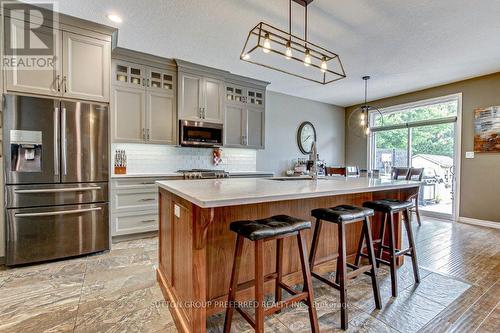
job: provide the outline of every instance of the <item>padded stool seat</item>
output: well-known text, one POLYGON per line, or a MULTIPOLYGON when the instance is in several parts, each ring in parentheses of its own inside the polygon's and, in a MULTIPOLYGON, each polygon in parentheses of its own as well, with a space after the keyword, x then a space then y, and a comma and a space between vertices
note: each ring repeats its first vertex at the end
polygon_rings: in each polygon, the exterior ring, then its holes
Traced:
POLYGON ((321 208, 312 210, 311 214, 315 218, 331 222, 340 223, 344 223, 354 221, 358 221, 366 217, 375 215, 373 209, 363 207, 359 207, 350 205, 341 205, 330 208, 321 208))
POLYGON ((379 212, 390 213, 396 212, 408 209, 413 206, 411 201, 405 201, 394 199, 383 199, 381 200, 368 201, 363 203, 363 207, 370 208, 374 210, 379 212))
POLYGON ((284 215, 277 215, 268 218, 257 220, 247 220, 232 222, 230 225, 230 230, 252 241, 275 237, 288 234, 292 234, 304 229, 311 229, 311 222, 284 215))

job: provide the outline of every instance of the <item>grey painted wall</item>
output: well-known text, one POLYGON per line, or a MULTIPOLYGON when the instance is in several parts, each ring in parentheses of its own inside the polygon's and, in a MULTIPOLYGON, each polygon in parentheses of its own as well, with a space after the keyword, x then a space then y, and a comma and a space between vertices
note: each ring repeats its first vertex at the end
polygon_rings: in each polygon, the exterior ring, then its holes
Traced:
POLYGON ((266 149, 257 151, 257 171, 271 171, 280 176, 286 170, 291 168, 293 159, 306 156, 301 153, 296 142, 297 129, 303 121, 311 121, 316 128, 320 158, 325 160, 328 165, 344 165, 345 151, 345 108, 295 97, 279 93, 268 91, 266 95, 266 149))

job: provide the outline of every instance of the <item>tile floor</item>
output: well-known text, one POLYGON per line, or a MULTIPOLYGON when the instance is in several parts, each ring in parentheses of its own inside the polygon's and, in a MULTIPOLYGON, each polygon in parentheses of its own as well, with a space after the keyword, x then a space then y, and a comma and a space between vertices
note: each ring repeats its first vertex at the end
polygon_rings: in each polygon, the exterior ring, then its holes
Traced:
MULTIPOLYGON (((176 332, 175 326, 155 280, 155 265, 157 261, 157 238, 147 238, 139 240, 114 244, 110 252, 74 259, 12 269, 0 268, 0 332, 176 332)), ((381 292, 384 306, 382 310, 375 309, 369 278, 364 276, 351 282, 348 289, 349 309, 349 332, 442 332, 446 331, 495 332, 500 326, 498 298, 500 294, 500 246, 498 241, 500 233, 489 229, 430 220, 425 220, 422 227, 414 228, 420 256, 422 282, 415 287, 409 261, 398 271, 400 294, 397 298, 390 297, 390 278, 387 268, 380 269, 381 292), (495 268, 487 274, 472 274, 470 265, 474 271, 482 270, 481 262, 470 263, 467 256, 484 255, 488 253, 489 265, 495 268), (450 244, 450 239, 454 239, 461 247, 450 244)), ((337 292, 315 281, 315 293, 318 315, 322 332, 340 332, 339 301, 337 292)), ((266 332, 310 332, 307 309, 301 305, 269 317, 266 322, 266 332)), ((208 332, 222 332, 223 313, 209 318, 207 325, 208 332)), ((233 332, 252 332, 251 328, 236 312, 232 328, 233 332)))

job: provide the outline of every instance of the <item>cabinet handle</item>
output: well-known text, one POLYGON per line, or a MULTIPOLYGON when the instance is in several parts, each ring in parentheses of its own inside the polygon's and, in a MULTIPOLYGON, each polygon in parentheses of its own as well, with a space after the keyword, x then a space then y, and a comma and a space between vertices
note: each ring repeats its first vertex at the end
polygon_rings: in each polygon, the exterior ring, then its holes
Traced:
POLYGON ((146 139, 145 132, 145 128, 142 128, 142 138, 144 142, 146 139))
POLYGON ((144 198, 140 200, 144 202, 149 201, 154 201, 157 199, 151 198, 144 198))
POLYGON ((60 77, 59 73, 56 77, 56 82, 57 90, 58 92, 62 91, 59 89, 61 88, 60 85, 60 77))
POLYGON ((145 185, 153 185, 156 183, 154 182, 143 182, 140 184, 145 185))
POLYGON ((65 76, 63 77, 64 89, 64 93, 67 93, 67 77, 65 76))
POLYGON ((155 222, 157 221, 155 219, 152 219, 148 220, 143 220, 140 222, 144 223, 148 223, 155 222))
POLYGON ((205 109, 206 108, 202 108, 202 117, 204 120, 206 116, 205 109))
POLYGON ((150 80, 148 77, 147 82, 147 87, 150 87, 150 80))
POLYGON ((150 129, 149 128, 145 131, 148 131, 146 132, 147 134, 147 141, 151 140, 150 139, 150 129))

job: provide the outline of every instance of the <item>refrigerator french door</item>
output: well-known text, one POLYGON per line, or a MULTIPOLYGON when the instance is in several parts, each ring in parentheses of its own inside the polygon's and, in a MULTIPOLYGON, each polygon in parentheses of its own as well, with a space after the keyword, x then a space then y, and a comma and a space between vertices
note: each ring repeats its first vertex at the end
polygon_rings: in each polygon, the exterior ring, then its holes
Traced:
POLYGON ((109 249, 108 192, 108 109, 106 105, 15 95, 4 95, 3 127, 4 171, 6 211, 6 265, 16 265, 75 256, 109 249))

